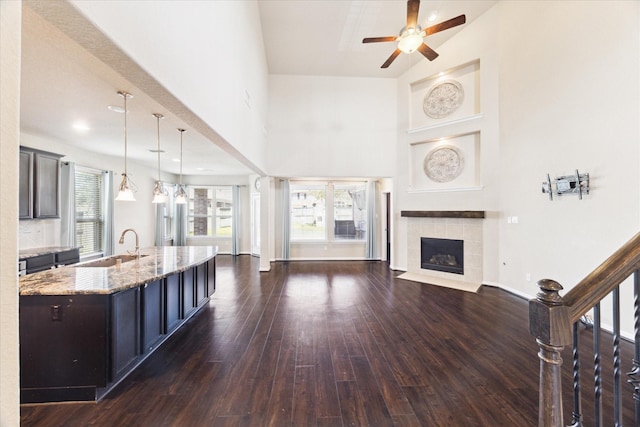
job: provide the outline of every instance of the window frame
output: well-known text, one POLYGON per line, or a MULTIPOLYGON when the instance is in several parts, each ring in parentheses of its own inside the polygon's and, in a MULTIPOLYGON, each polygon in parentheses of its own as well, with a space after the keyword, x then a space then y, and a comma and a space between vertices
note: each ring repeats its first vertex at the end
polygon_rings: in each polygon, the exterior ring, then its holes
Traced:
POLYGON ((76 244, 80 247, 80 258, 84 259, 100 257, 104 256, 105 252, 105 244, 106 246, 104 231, 105 222, 104 201, 105 196, 104 171, 98 169, 77 165, 75 166, 74 186, 74 192, 75 196, 74 205, 74 210, 75 228, 74 232, 76 244), (96 188, 96 192, 99 197, 97 207, 98 215, 88 219, 85 215, 79 216, 78 201, 78 174, 93 175, 98 176, 98 182, 96 188), (80 240, 78 230, 78 224, 94 223, 93 229, 94 236, 93 241, 98 241, 89 253, 82 250, 84 246, 80 244, 80 240))
POLYGON ((361 243, 366 242, 367 217, 366 210, 366 192, 367 190, 366 181, 352 180, 354 181, 318 181, 290 180, 289 200, 290 204, 289 215, 289 230, 290 242, 296 244, 338 244, 361 243), (293 229, 294 225, 294 218, 293 214, 294 208, 293 194, 300 193, 305 190, 314 190, 320 186, 324 187, 324 210, 322 214, 324 218, 324 238, 320 239, 308 239, 296 237, 293 229), (364 191, 365 197, 365 205, 363 219, 365 222, 365 233, 357 234, 355 238, 336 238, 335 232, 336 220, 335 202, 336 188, 339 190, 345 187, 350 187, 361 186, 364 191))
POLYGON ((188 194, 187 225, 187 238, 192 239, 204 239, 208 238, 225 239, 231 239, 233 235, 233 191, 231 185, 187 185, 186 190, 188 194), (206 198, 210 201, 210 206, 207 206, 207 214, 195 213, 195 191, 199 189, 205 189, 212 194, 206 198), (208 230, 210 225, 213 233, 205 235, 199 234, 195 234, 195 220, 199 218, 207 218, 208 230), (226 199, 220 198, 218 194, 219 190, 229 191, 229 195, 228 208, 231 213, 222 215, 218 213, 219 208, 218 203, 220 201, 226 203, 226 199), (230 232, 227 234, 218 234, 219 225, 223 219, 228 219, 230 232))

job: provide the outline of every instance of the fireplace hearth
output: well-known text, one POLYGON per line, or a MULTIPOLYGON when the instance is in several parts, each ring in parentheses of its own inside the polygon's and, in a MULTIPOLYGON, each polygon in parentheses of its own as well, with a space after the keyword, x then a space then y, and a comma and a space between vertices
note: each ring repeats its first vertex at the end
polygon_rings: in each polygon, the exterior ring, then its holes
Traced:
POLYGON ((457 274, 464 275, 464 241, 462 240, 433 238, 421 237, 421 253, 420 264, 422 269, 432 270, 457 274))

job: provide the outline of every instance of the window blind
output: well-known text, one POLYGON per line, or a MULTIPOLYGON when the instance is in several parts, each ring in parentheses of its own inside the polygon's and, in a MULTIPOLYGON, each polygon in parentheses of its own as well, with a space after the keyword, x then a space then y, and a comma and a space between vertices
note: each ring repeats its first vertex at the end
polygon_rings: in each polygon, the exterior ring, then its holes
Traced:
POLYGON ((102 173, 98 171, 87 170, 78 168, 75 179, 76 205, 76 242, 80 247, 80 255, 103 252, 103 215, 102 208, 103 204, 102 185, 102 173))

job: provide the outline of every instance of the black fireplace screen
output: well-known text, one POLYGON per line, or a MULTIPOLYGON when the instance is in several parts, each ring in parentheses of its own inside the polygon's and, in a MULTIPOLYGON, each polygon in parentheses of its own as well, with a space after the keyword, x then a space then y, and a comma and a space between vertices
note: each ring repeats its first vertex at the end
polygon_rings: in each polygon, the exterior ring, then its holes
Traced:
POLYGON ((464 274, 464 261, 463 257, 464 251, 464 244, 463 240, 429 238, 421 237, 421 268, 426 269, 457 274, 464 274))

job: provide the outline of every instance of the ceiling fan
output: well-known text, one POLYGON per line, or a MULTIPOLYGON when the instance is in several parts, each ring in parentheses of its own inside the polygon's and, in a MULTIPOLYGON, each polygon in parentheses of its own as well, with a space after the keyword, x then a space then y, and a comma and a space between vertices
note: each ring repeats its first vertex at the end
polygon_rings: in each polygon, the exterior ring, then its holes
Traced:
POLYGON ((465 15, 462 15, 424 29, 418 24, 418 16, 420 0, 407 0, 407 21, 406 25, 400 32, 400 36, 378 37, 364 38, 362 43, 388 42, 397 41, 398 46, 388 59, 384 62, 381 68, 387 68, 396 58, 402 52, 411 53, 417 50, 430 61, 434 60, 439 54, 424 43, 424 38, 428 36, 465 23, 466 19, 465 15))

